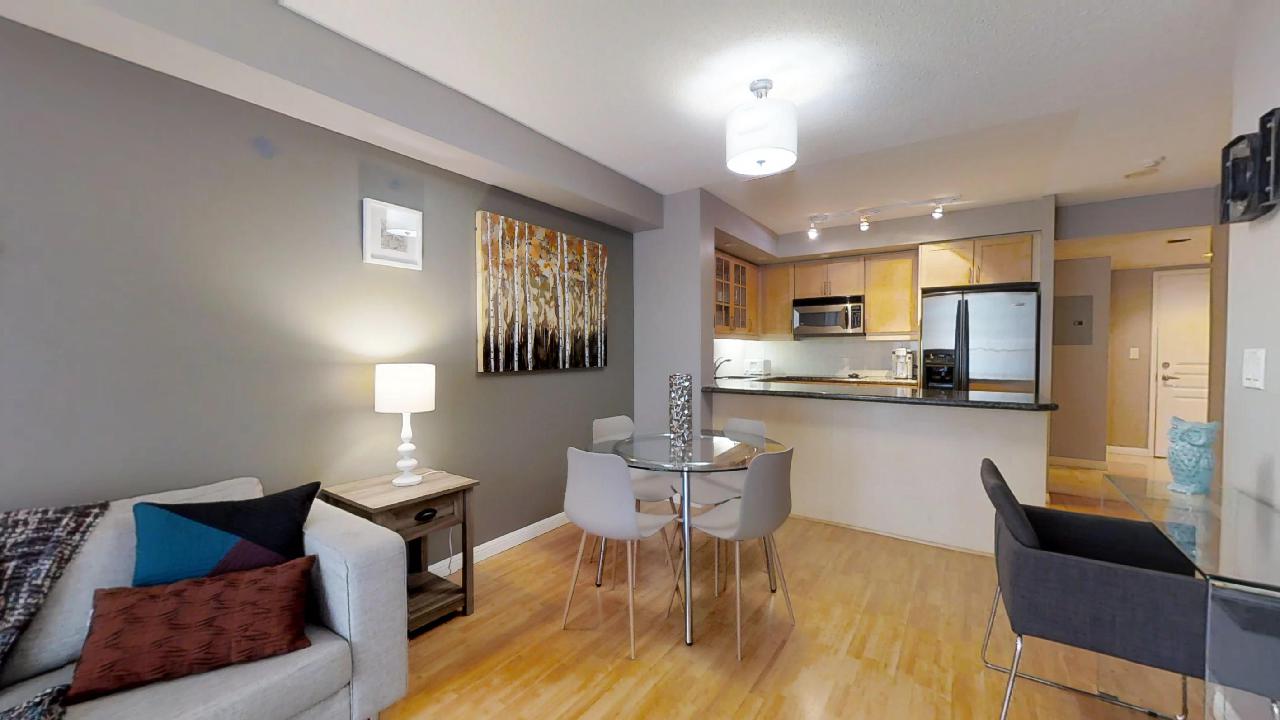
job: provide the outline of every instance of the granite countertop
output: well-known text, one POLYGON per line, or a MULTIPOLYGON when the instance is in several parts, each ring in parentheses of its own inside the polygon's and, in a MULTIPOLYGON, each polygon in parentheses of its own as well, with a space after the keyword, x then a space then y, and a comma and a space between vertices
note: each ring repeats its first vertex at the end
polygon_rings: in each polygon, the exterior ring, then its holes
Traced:
POLYGON ((778 396, 841 400, 1030 411, 1050 411, 1058 409, 1058 404, 1050 402, 1040 402, 1030 393, 984 391, 957 391, 934 389, 923 389, 913 386, 891 386, 842 381, 784 381, 721 379, 702 388, 703 392, 778 396))

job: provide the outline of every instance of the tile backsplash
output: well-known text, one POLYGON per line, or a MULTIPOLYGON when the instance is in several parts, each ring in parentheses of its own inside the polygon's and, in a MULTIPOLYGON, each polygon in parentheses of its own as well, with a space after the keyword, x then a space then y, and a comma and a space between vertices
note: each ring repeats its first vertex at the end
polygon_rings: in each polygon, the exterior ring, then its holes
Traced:
POLYGON ((715 358, 731 358, 721 371, 721 375, 744 375, 747 359, 764 358, 771 362, 771 374, 810 375, 840 375, 863 370, 892 370, 891 352, 898 347, 907 347, 914 352, 918 350, 918 341, 870 341, 864 338, 807 338, 803 340, 763 340, 715 339, 712 344, 715 358))

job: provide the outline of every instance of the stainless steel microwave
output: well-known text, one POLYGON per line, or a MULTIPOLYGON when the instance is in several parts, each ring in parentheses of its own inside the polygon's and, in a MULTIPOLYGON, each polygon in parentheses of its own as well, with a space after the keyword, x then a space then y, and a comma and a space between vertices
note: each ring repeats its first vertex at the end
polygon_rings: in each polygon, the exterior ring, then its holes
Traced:
POLYGON ((863 296, 835 296, 828 297, 797 299, 793 301, 793 337, 812 337, 842 335, 863 335, 863 296))

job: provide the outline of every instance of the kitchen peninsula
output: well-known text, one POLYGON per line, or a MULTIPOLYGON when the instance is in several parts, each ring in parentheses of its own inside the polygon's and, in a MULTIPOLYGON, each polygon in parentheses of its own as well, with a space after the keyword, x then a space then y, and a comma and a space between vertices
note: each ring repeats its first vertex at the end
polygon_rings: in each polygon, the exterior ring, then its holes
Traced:
POLYGON ((792 476, 793 513, 799 515, 888 535, 978 552, 993 551, 992 510, 977 478, 981 459, 989 456, 1002 468, 1016 496, 1032 503, 1045 497, 1049 412, 1058 406, 1023 393, 939 390, 839 382, 772 381, 764 378, 757 380, 720 380, 701 389, 711 402, 714 427, 721 427, 727 417, 747 417, 765 421, 769 436, 795 448, 792 476))

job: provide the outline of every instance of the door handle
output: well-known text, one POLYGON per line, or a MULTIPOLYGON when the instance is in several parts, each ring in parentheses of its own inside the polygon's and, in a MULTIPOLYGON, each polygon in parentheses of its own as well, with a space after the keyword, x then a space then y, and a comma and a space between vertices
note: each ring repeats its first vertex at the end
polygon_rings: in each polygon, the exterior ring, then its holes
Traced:
POLYGON ((1161 380, 1166 382, 1172 380, 1176 380, 1181 379, 1180 376, 1174 376, 1166 374, 1161 374, 1161 380))

